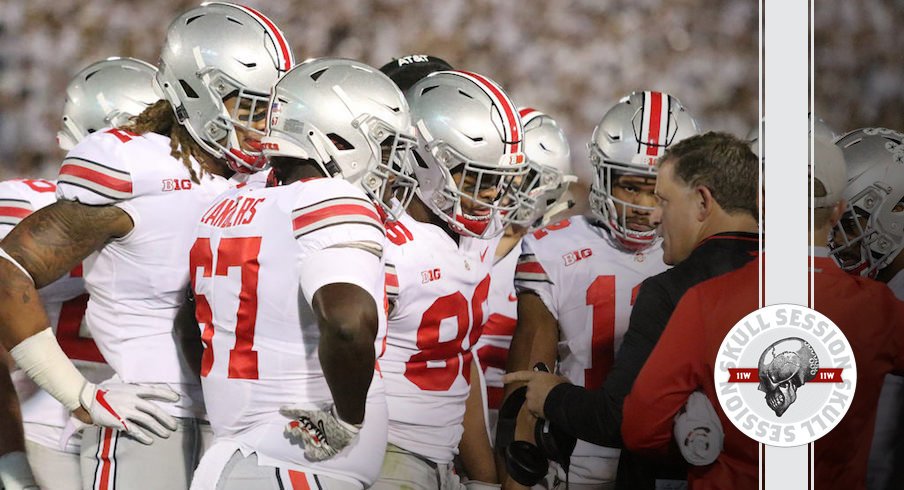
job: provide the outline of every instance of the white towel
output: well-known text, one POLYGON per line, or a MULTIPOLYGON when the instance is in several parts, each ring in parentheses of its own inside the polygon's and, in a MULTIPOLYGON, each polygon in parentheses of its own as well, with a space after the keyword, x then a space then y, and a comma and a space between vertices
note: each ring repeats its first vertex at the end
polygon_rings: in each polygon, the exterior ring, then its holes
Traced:
POLYGON ((690 464, 697 466, 704 466, 713 463, 723 450, 724 435, 720 421, 717 414, 709 400, 702 392, 697 391, 691 394, 683 410, 675 416, 674 435, 681 453, 690 464))

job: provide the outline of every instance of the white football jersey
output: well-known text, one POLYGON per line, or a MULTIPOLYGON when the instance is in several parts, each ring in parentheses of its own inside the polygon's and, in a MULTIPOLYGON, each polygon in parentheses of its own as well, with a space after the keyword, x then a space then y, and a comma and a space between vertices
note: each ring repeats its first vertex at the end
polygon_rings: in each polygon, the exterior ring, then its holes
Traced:
MULTIPOLYGON (((95 383, 110 377, 112 372, 104 360, 83 322, 88 297, 85 292, 81 266, 78 266, 65 276, 39 290, 51 327, 61 348, 87 378, 95 383)), ((48 447, 58 448, 62 431, 69 418, 69 411, 50 395, 38 387, 29 378, 16 376, 26 439, 48 447)), ((0 240, 4 237, 24 218, 35 211, 56 202, 56 182, 40 179, 17 179, 0 182, 0 240)), ((66 447, 67 452, 78 453, 80 438, 71 438, 66 447)))
POLYGON ((308 462, 302 449, 282 435, 288 420, 278 413, 280 407, 293 405, 326 408, 332 404, 332 396, 321 368, 318 350, 320 332, 310 300, 318 288, 329 283, 352 283, 372 294, 381 320, 374 353, 381 349, 386 329, 384 271, 380 256, 386 239, 379 212, 360 189, 341 179, 315 179, 283 186, 264 188, 245 187, 231 190, 216 199, 201 217, 192 251, 190 265, 198 321, 205 347, 201 367, 202 385, 209 418, 217 440, 236 441, 244 450, 257 452, 261 464, 361 481, 366 487, 378 477, 386 440, 386 408, 381 379, 377 370, 368 395, 365 422, 358 442, 336 457, 324 462, 308 462), (329 259, 328 267, 311 278, 309 270, 329 259), (355 266, 363 260, 374 260, 372 272, 355 266), (363 250, 361 244, 369 245, 376 253, 363 250))
POLYGON ((398 221, 387 227, 387 286, 391 307, 385 351, 380 361, 386 385, 389 414, 389 442, 438 463, 450 463, 457 452, 463 429, 462 424, 470 380, 471 349, 477 343, 487 310, 494 253, 499 239, 484 240, 461 236, 458 245, 441 227, 417 221, 405 212, 398 221))
POLYGON ((504 393, 504 384, 501 379, 505 372, 509 350, 517 323, 517 298, 514 282, 515 269, 521 252, 521 241, 519 241, 507 255, 497 260, 492 269, 488 314, 482 328, 482 333, 476 347, 475 356, 479 363, 484 383, 484 403, 487 417, 488 431, 491 442, 495 441, 495 429, 504 393))
MULTIPOLYGON (((515 274, 515 284, 519 292, 530 291, 538 295, 559 324, 559 334, 557 372, 574 384, 591 389, 599 388, 608 374, 628 326, 632 306, 640 285, 646 278, 666 270, 659 241, 641 252, 628 252, 618 249, 605 226, 581 216, 566 219, 529 234, 523 239, 522 252, 515 274)), ((572 459, 570 481, 577 483, 590 483, 615 480, 619 450, 578 441, 572 459)))
MULTIPOLYGON (((181 360, 172 332, 175 315, 185 297, 185 288, 189 280, 187 258, 199 217, 213 199, 229 187, 226 179, 205 173, 199 184, 192 182, 190 173, 181 160, 172 158, 169 138, 155 133, 139 135, 120 129, 109 129, 91 134, 69 152, 60 169, 57 194, 59 199, 76 201, 91 205, 113 205, 125 211, 132 219, 135 227, 126 236, 110 241, 84 261, 85 281, 90 297, 86 314, 87 324, 104 357, 122 381, 140 383, 165 383, 182 395, 178 403, 159 404, 172 415, 184 417, 201 417, 204 412, 198 383, 181 360)), ((192 160, 194 171, 200 175, 200 166, 192 160)))

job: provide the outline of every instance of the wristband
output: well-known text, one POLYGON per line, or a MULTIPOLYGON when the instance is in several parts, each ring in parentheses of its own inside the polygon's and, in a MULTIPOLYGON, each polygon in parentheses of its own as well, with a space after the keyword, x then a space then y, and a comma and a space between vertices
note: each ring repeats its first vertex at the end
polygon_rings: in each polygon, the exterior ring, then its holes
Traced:
POLYGON ((60 402, 70 411, 75 410, 81 406, 79 399, 80 392, 86 383, 84 376, 78 371, 60 347, 51 329, 49 327, 21 341, 9 351, 19 367, 37 384, 60 402))

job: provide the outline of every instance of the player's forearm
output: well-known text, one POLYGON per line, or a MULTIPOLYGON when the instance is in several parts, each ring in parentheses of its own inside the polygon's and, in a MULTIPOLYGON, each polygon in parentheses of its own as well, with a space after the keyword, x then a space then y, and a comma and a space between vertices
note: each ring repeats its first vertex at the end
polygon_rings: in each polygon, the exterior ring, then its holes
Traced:
POLYGON ((471 382, 469 395, 467 400, 463 424, 463 434, 459 446, 459 453, 466 473, 469 479, 487 483, 498 483, 494 457, 487 432, 482 389, 478 378, 480 374, 478 364, 472 361, 470 378, 471 382))
MULTIPOLYGON (((550 368, 555 367, 559 334, 558 323, 537 295, 530 293, 523 293, 519 295, 518 315, 519 319, 517 327, 513 335, 506 364, 506 373, 530 370, 537 362, 542 362, 550 368)), ((519 383, 505 385, 505 396, 522 384, 519 383)))
POLYGON ((9 350, 31 336, 43 330, 49 326, 49 321, 38 293, 32 280, 18 267, 8 260, 0 258, 0 341, 5 349, 9 350))
POLYGON ((49 325, 49 321, 37 291, 29 277, 11 261, 0 258, 0 284, 6 287, 0 287, 0 340, 21 369, 39 386, 53 396, 70 410, 80 410, 79 394, 86 381, 58 345, 49 325))
POLYGON ((373 377, 375 361, 374 336, 368 333, 369 328, 357 325, 321 325, 321 334, 319 346, 320 361, 327 383, 330 388, 337 411, 343 421, 354 424, 362 423, 364 418, 366 395, 373 377))

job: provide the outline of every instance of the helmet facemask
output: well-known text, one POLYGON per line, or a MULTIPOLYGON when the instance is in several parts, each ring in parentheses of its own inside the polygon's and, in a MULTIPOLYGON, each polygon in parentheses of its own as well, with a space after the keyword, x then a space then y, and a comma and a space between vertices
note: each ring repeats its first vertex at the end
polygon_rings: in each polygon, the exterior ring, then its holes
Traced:
POLYGON ((550 221, 552 217, 570 208, 574 203, 566 193, 570 184, 578 180, 575 176, 567 175, 555 168, 539 164, 533 161, 529 161, 527 174, 516 184, 514 189, 520 205, 509 221, 513 225, 531 229, 543 227, 550 221))
POLYGON ((499 235, 520 209, 519 191, 529 170, 524 153, 505 153, 495 164, 487 164, 469 159, 450 146, 440 141, 435 141, 426 148, 439 164, 446 184, 431 196, 435 208, 442 212, 437 214, 459 234, 481 238, 491 238, 499 235))
POLYGON ((398 219, 413 197, 418 184, 412 175, 413 171, 410 157, 412 148, 417 144, 414 136, 400 132, 384 121, 375 116, 363 114, 352 122, 352 126, 363 133, 373 155, 368 170, 360 179, 360 185, 372 200, 380 205, 387 217, 393 221, 398 219))
POLYGON ((633 175, 651 177, 655 178, 657 174, 657 167, 651 163, 645 172, 639 171, 637 165, 629 166, 605 159, 602 153, 596 145, 590 145, 590 157, 593 168, 593 184, 590 190, 591 212, 608 226, 618 241, 629 250, 641 250, 653 244, 657 237, 655 228, 648 231, 631 230, 627 218, 627 212, 619 212, 619 209, 624 210, 631 209, 635 215, 637 212, 651 214, 655 208, 631 203, 618 198, 612 192, 613 186, 617 179, 623 175, 633 175))
POLYGON ((232 170, 242 173, 253 173, 264 169, 267 165, 260 151, 259 139, 266 134, 265 129, 258 129, 262 120, 266 118, 270 94, 251 90, 218 69, 213 67, 207 67, 199 73, 199 77, 215 99, 219 100, 220 115, 206 123, 205 132, 212 137, 207 142, 213 148, 204 148, 212 153, 224 157, 232 170), (239 141, 239 136, 252 135, 258 137, 244 141, 246 147, 242 146, 243 141, 239 141), (231 111, 225 102, 235 98, 231 111))
POLYGON ((904 249, 904 237, 886 232, 877 219, 881 212, 900 214, 904 218, 904 203, 900 202, 891 207, 887 193, 879 186, 871 186, 854 196, 848 204, 848 209, 833 229, 829 242, 830 254, 844 271, 873 278, 895 258, 904 249), (889 207, 893 208, 890 210, 882 210, 889 207))

